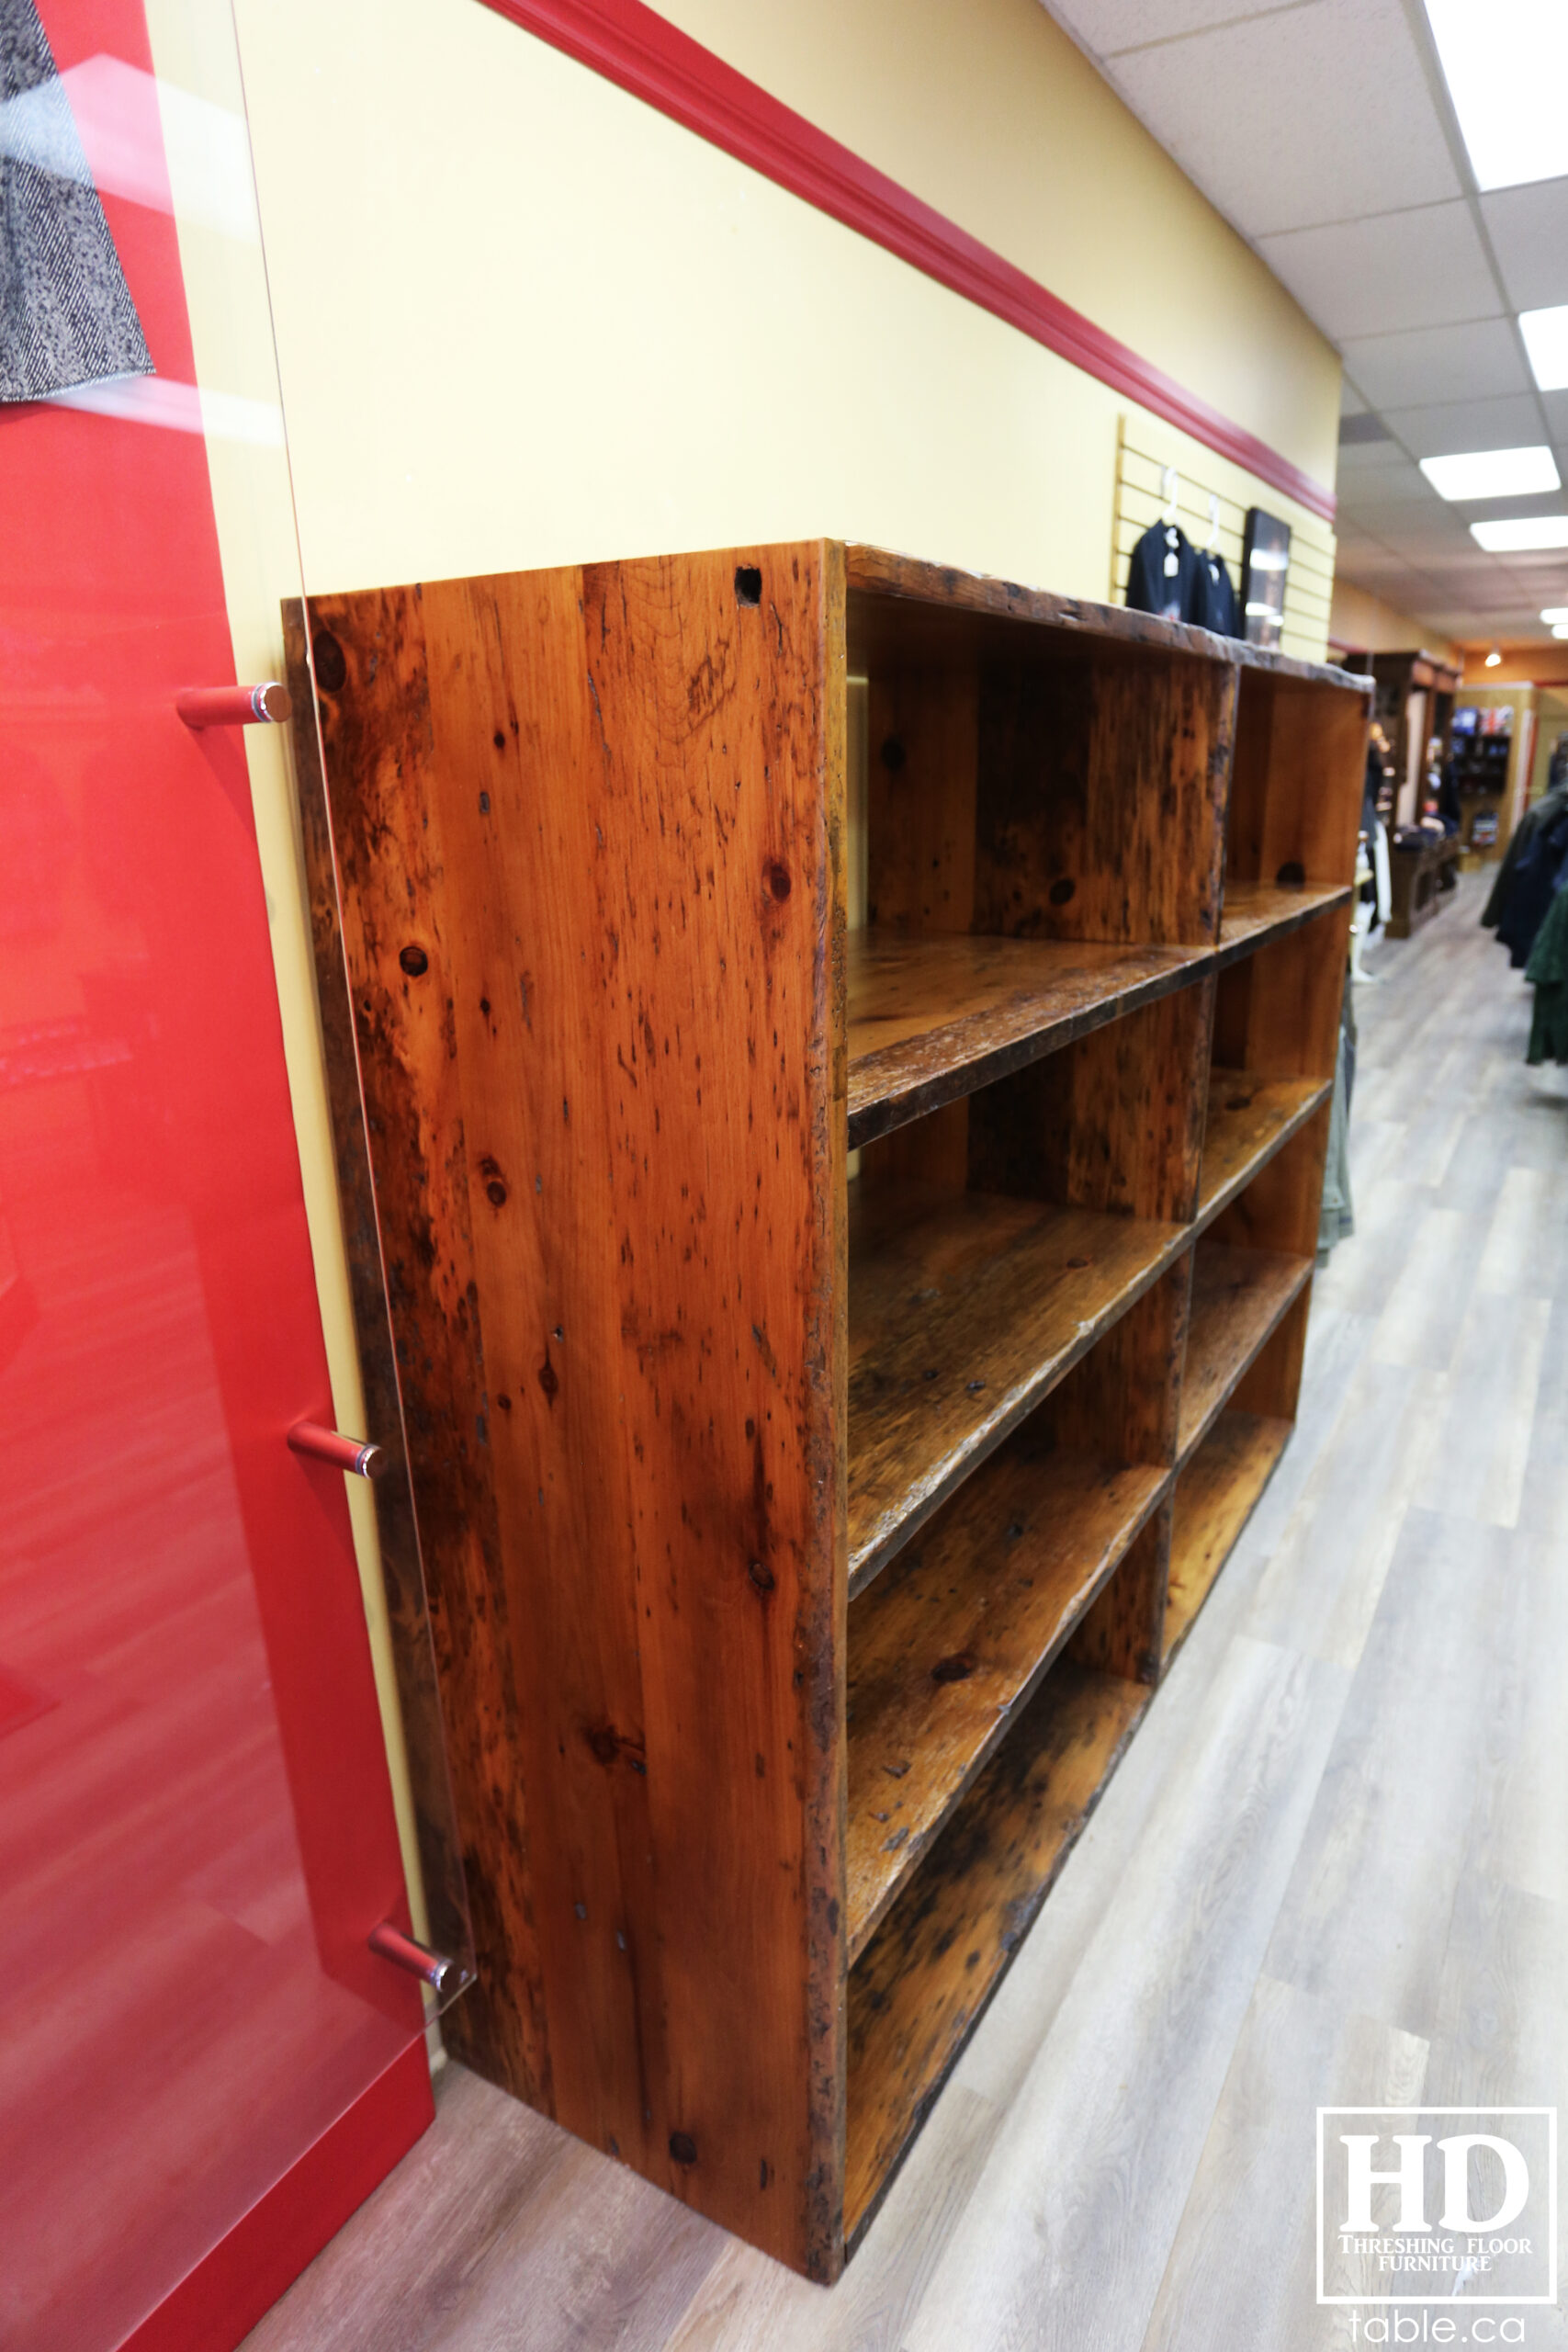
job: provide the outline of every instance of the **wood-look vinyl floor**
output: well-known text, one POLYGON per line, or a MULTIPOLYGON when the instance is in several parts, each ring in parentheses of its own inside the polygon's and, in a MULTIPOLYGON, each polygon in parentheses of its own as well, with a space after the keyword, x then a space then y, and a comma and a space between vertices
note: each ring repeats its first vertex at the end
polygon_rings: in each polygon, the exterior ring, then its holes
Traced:
MULTIPOLYGON (((1378 984, 1358 989, 1360 1048, 1352 1130, 1357 1232, 1317 1276, 1299 1427, 1279 1473, 858 2257, 831 2294, 806 2285, 454 2066, 442 2077, 437 2125, 249 2339, 257 2352, 1198 2352, 1347 2344, 1348 2313, 1314 2305, 1314 2112, 1318 2104, 1568 2103, 1568 1072, 1525 1066, 1530 993, 1477 921, 1485 877, 1472 877, 1417 938, 1371 951, 1378 984)), ((1568 2342, 1562 2312, 1532 2309, 1525 2338, 1536 2349, 1568 2342)))

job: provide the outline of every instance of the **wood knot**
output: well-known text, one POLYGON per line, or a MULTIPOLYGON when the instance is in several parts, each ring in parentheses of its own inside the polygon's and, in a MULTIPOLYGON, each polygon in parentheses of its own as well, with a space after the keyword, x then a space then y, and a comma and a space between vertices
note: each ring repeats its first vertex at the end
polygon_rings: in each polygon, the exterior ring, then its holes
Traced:
POLYGON ((321 692, 334 695, 341 691, 346 681, 346 662, 341 644, 330 631, 323 629, 317 631, 312 640, 312 659, 317 685, 321 692))
POLYGON ((931 1669, 931 1679, 938 1684, 952 1684, 969 1678, 975 1670, 975 1659, 970 1653, 961 1652, 938 1660, 931 1669))
POLYGON ((778 860, 770 860, 764 870, 764 877, 769 892, 775 901, 782 902, 791 895, 792 878, 786 867, 778 860))
POLYGON ((741 566, 737 568, 734 576, 734 588, 738 605, 751 608, 760 607, 761 593, 761 574, 760 567, 741 566))
POLYGON ((555 1371, 547 1349, 545 1360, 537 1374, 538 1384, 552 1408, 559 1387, 558 1378, 555 1371))
POLYGON ((504 1204, 508 1197, 506 1185, 500 1179, 492 1179, 487 1184, 486 1189, 487 1196, 492 1205, 499 1207, 504 1204))
POLYGON ((670 2134, 669 2146, 671 2155, 675 2162, 684 2166, 694 2165, 697 2160, 697 2150, 695 2142, 692 2135, 684 2132, 678 2131, 670 2134))
POLYGON ((1072 878, 1064 876, 1053 883, 1048 890, 1048 900, 1051 905, 1060 907, 1068 904, 1076 894, 1076 883, 1072 878))
POLYGON ((423 976, 429 968, 429 959, 425 951, 416 944, 410 944, 401 950, 398 959, 400 967, 407 976, 417 978, 423 976))
POLYGON ((774 1590, 776 1579, 764 1561, 754 1558, 749 1562, 748 1575, 754 1588, 761 1593, 767 1593, 774 1590))
POLYGON ((880 752, 881 764, 890 773, 896 774, 904 768, 907 757, 905 747, 899 740, 894 737, 884 740, 880 752))

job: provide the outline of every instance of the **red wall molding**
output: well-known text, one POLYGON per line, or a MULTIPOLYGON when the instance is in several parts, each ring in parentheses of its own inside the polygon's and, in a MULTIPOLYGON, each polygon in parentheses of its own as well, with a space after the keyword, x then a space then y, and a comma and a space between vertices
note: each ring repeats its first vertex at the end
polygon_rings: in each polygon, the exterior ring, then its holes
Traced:
POLYGON ((485 0, 488 6, 778 184, 999 318, 1329 522, 1337 510, 1334 493, 1065 303, 1029 276, 787 107, 638 0, 485 0))

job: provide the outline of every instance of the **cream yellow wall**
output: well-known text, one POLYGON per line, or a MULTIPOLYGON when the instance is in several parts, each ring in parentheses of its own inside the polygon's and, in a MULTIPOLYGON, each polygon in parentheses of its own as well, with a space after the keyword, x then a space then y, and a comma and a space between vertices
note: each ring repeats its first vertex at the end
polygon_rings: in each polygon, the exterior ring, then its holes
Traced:
MULTIPOLYGON (((824 532, 866 538, 1094 598, 1108 595, 1119 396, 472 0, 239 0, 238 11, 308 584, 319 589, 824 532)), ((1300 407, 1306 378, 1323 433, 1336 407, 1337 364, 1279 291, 1028 0, 919 0, 918 19, 846 0, 841 9, 804 10, 787 40, 795 74, 815 42, 820 74, 866 78, 880 39, 897 49, 899 87, 921 80, 928 142, 936 149, 957 51, 975 50, 949 129, 966 142, 978 188, 988 145, 1006 143, 1012 171, 1082 169, 1067 218, 1035 224, 1055 255, 1020 243, 1014 254, 1164 366, 1177 365, 1173 321, 1183 313, 1190 354, 1214 346, 1201 390, 1299 461, 1327 469, 1300 407), (1097 211, 1128 185, 1146 191, 1141 232, 1108 240, 1097 211), (1280 334, 1292 323, 1293 360, 1272 396, 1280 334), (1017 60, 1038 52, 1029 101, 1019 96, 1017 60), (1167 247, 1171 219, 1193 231, 1167 247)), ((1292 521, 1293 503, 1254 485, 1254 495, 1292 521)), ((976 196, 968 226, 998 231, 976 196)))
POLYGON ((1329 487, 1337 467, 1339 357, 1261 261, 1187 179, 1037 0, 665 0, 660 12, 791 107, 1029 273, 1050 290, 1329 487))
POLYGON ((1334 583, 1328 636, 1335 645, 1375 653, 1423 650, 1456 667, 1463 658, 1461 650, 1423 622, 1337 575, 1334 583))

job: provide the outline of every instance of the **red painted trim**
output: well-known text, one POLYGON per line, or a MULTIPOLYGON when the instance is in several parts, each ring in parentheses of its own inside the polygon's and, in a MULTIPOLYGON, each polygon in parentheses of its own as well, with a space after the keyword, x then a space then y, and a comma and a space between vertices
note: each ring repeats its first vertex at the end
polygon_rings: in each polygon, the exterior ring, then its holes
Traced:
POLYGON ((259 2200, 120 2346, 120 2352, 231 2352, 428 2128, 434 2111, 423 2035, 410 2044, 259 2200))
POLYGON ((757 85, 639 0, 486 0, 486 5, 1081 368, 1329 522, 1337 512, 1334 493, 1061 300, 1019 268, 757 85))

